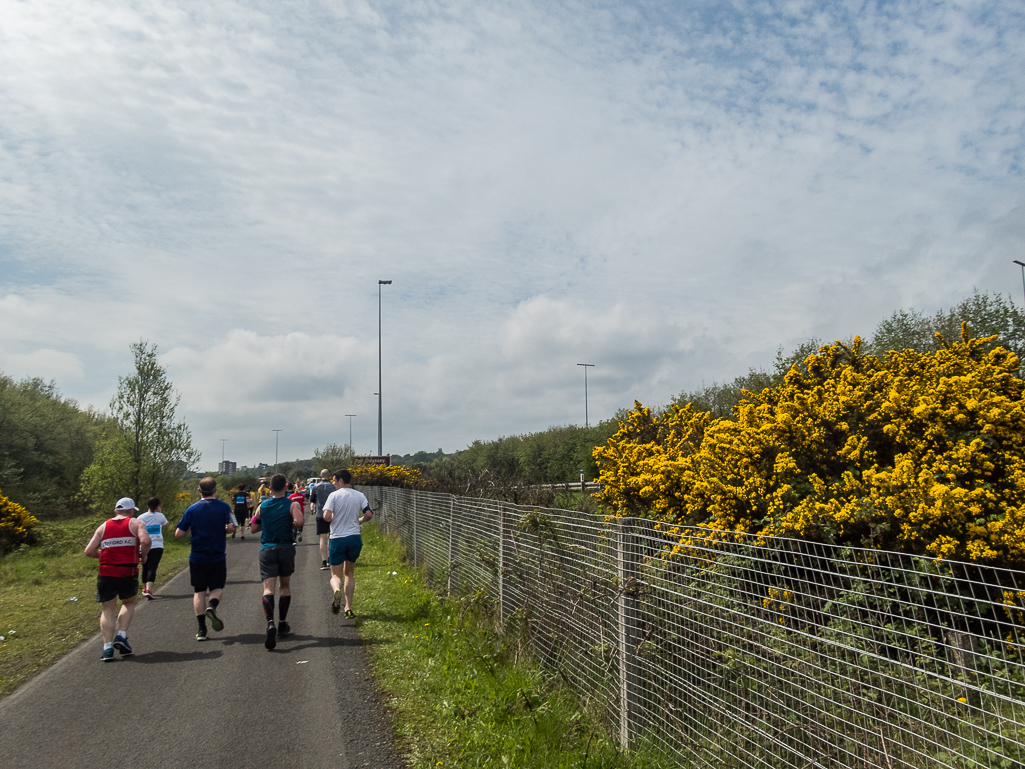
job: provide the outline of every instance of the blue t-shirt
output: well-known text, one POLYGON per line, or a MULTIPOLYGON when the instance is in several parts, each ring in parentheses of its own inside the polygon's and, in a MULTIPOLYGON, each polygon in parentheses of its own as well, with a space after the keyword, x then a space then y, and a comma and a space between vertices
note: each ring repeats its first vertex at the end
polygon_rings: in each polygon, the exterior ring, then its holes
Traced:
POLYGON ((228 504, 215 498, 205 498, 189 507, 176 527, 186 532, 191 529, 191 545, 190 562, 198 564, 210 564, 226 559, 226 537, 225 526, 232 523, 232 511, 228 504))

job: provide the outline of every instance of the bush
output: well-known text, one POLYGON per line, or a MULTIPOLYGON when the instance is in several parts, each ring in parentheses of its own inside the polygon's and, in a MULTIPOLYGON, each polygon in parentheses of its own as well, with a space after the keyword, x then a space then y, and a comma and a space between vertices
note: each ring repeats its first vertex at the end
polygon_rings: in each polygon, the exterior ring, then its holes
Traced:
POLYGON ((715 419, 688 406, 674 406, 657 417, 638 403, 616 435, 594 453, 600 465, 601 501, 620 515, 647 515, 660 521, 663 528, 697 524, 715 533, 752 533, 906 552, 919 555, 1009 566, 1025 565, 1025 415, 1018 357, 1002 347, 988 349, 993 338, 971 339, 963 327, 961 340, 935 351, 893 350, 880 357, 861 353, 861 343, 827 345, 788 372, 780 384, 757 393, 745 392, 733 418, 715 419))
POLYGON ((8 552, 23 544, 31 544, 33 540, 33 530, 37 523, 37 519, 22 506, 10 500, 0 492, 0 554, 8 552))

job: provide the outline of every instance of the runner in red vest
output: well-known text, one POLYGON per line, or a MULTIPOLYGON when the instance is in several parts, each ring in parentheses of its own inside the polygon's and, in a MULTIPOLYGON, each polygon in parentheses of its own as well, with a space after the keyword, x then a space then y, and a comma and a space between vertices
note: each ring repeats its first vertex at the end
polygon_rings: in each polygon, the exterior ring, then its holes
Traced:
POLYGON ((137 509, 132 498, 122 498, 116 504, 114 517, 97 528, 85 550, 85 556, 99 559, 96 600, 101 604, 100 628, 104 644, 101 661, 113 661, 115 648, 125 657, 133 653, 127 638, 127 631, 134 615, 138 582, 138 563, 145 563, 151 544, 151 540, 144 525, 132 516, 137 509), (121 610, 117 611, 117 599, 121 598, 121 610))

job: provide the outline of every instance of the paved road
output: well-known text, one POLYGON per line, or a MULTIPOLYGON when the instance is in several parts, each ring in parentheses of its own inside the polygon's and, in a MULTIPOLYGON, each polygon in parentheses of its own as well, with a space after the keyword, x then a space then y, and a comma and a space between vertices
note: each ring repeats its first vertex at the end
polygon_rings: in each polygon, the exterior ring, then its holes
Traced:
POLYGON ((187 570, 159 589, 157 600, 141 603, 128 634, 136 655, 105 664, 99 659, 102 646, 98 634, 0 703, 0 764, 4 767, 131 767, 160 766, 246 768, 283 767, 396 769, 404 765, 394 754, 390 733, 368 673, 364 651, 352 621, 329 612, 328 572, 319 570, 320 561, 310 522, 307 540, 297 547, 297 570, 292 582, 294 595, 288 618, 294 634, 281 640, 273 653, 266 650, 257 557, 259 545, 256 539, 228 541, 228 581, 218 613, 226 627, 205 643, 198 643, 187 570))

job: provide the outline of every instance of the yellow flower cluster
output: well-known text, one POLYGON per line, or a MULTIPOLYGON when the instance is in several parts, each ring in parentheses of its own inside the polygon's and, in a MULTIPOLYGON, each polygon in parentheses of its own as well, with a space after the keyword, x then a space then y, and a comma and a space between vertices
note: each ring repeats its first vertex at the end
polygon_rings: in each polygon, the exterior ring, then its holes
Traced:
POLYGON ((658 417, 638 403, 612 439, 595 450, 602 490, 597 497, 617 515, 646 515, 661 521, 660 528, 681 534, 680 526, 702 526, 715 536, 754 533, 903 551, 940 558, 1013 565, 1025 564, 1025 412, 1017 357, 1004 348, 984 349, 993 338, 971 339, 963 328, 961 340, 934 352, 892 351, 881 358, 862 354, 859 338, 849 347, 836 342, 804 360, 806 371, 793 367, 778 386, 745 395, 731 419, 716 419, 689 406, 674 406, 658 417))
POLYGON ((351 468, 353 485, 402 487, 409 488, 422 488, 423 480, 419 469, 412 469, 399 465, 391 465, 385 466, 356 464, 351 468))
POLYGON ((32 530, 39 521, 22 506, 12 501, 0 493, 0 553, 4 553, 30 540, 32 530))

